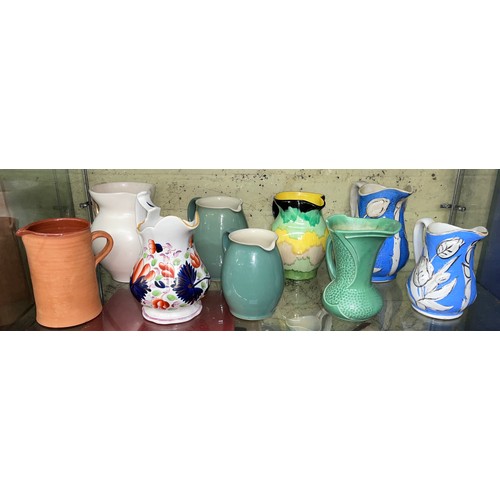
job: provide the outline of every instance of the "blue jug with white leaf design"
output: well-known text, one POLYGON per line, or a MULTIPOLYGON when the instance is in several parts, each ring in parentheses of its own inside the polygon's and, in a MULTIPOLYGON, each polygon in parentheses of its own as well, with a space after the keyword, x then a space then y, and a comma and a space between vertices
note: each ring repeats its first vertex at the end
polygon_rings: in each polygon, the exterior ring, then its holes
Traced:
POLYGON ((407 263, 409 256, 408 242, 406 237, 404 215, 407 199, 412 193, 408 191, 396 188, 389 188, 378 184, 361 182, 354 183, 351 189, 350 197, 351 215, 355 217, 376 219, 383 218, 393 219, 401 223, 401 229, 393 236, 385 240, 377 256, 372 276, 372 282, 388 282, 396 278, 397 273, 407 263))
POLYGON ((407 289, 411 302, 412 307, 421 314, 436 319, 455 319, 461 316, 466 308, 474 302, 477 296, 474 269, 474 251, 477 243, 489 234, 485 227, 479 226, 472 229, 464 229, 445 223, 435 222, 430 218, 424 218, 417 221, 414 230, 414 249, 416 265, 407 282, 407 289))

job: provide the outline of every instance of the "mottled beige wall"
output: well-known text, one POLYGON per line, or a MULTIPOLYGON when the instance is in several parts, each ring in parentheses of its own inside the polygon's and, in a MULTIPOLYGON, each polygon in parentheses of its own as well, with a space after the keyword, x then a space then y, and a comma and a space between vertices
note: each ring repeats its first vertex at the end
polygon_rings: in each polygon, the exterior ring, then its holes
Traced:
MULTIPOLYGON (((414 223, 421 217, 430 217, 443 222, 448 222, 449 210, 439 208, 441 203, 452 201, 457 170, 412 169, 404 170, 329 170, 325 169, 275 170, 147 170, 89 170, 89 182, 91 186, 102 182, 127 181, 151 182, 156 185, 155 201, 162 209, 162 215, 172 214, 185 218, 187 205, 192 197, 222 194, 241 198, 250 227, 270 228, 272 222, 271 203, 274 194, 280 191, 302 190, 321 193, 326 195, 325 217, 337 213, 349 213, 349 191, 352 183, 361 180, 371 181, 391 187, 407 188, 414 193, 409 199, 405 215, 408 239, 411 243, 414 223)), ((497 170, 469 170, 466 174, 461 202, 467 206, 467 212, 458 214, 457 223, 469 227, 486 224, 497 170)), ((78 208, 78 203, 85 199, 81 187, 81 172, 73 171, 76 183, 73 189, 76 213, 83 217, 87 216, 85 211, 78 208)))

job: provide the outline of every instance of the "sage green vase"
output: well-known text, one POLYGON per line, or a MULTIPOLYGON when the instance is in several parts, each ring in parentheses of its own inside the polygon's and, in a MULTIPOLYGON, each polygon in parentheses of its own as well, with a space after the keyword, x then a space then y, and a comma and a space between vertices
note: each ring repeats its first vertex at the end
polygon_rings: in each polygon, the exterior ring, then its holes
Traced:
POLYGON ((330 313, 342 319, 353 321, 361 321, 373 317, 382 309, 383 300, 381 295, 372 284, 371 278, 376 258, 379 251, 386 238, 393 236, 401 229, 401 223, 392 219, 365 219, 340 215, 333 215, 326 220, 327 227, 330 233, 327 244, 326 259, 329 274, 332 281, 324 290, 322 298, 325 309, 330 313))

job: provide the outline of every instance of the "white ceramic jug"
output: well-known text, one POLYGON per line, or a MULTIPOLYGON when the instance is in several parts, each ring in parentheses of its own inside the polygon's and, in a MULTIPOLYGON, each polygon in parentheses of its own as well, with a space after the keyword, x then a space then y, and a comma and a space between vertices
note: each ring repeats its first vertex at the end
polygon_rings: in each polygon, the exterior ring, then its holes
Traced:
MULTIPOLYGON (((97 215, 91 227, 91 231, 104 230, 112 236, 114 243, 113 249, 101 264, 111 275, 115 281, 128 283, 134 266, 141 252, 142 247, 141 240, 136 227, 136 202, 138 193, 147 191, 153 199, 156 186, 147 183, 129 182, 114 182, 95 185, 89 190, 92 198, 97 215)), ((96 239, 93 243, 93 252, 98 254, 104 245, 102 241, 96 239)))

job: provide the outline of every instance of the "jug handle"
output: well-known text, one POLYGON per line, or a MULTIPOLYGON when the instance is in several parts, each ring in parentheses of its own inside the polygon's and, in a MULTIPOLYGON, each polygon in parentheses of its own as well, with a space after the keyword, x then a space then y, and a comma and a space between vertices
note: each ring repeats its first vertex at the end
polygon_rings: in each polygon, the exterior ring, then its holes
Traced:
POLYGON ((351 217, 359 217, 359 189, 367 183, 363 181, 359 181, 351 185, 350 196, 350 201, 351 217))
POLYGON ((422 218, 417 221, 414 228, 413 238, 414 252, 414 257, 416 264, 420 259, 423 252, 423 236, 424 228, 426 229, 430 224, 435 221, 431 218, 422 218))
POLYGON ((327 239, 326 252, 326 259, 328 271, 331 279, 336 279, 336 266, 334 260, 332 249, 333 242, 330 235, 327 239))
POLYGON ((226 231, 222 236, 222 244, 223 252, 225 253, 227 250, 230 244, 230 240, 229 237, 230 231, 226 231))
POLYGON ((94 256, 95 262, 95 267, 109 254, 113 247, 113 240, 110 234, 104 231, 99 230, 91 233, 91 240, 92 242, 96 239, 100 237, 104 237, 107 241, 104 247, 98 254, 94 256))
POLYGON ((192 198, 188 205, 187 210, 187 217, 189 221, 193 220, 196 210, 196 206, 195 204, 197 200, 201 198, 202 197, 195 197, 193 198, 192 198))
POLYGON ((273 199, 272 204, 272 214, 274 219, 276 219, 279 214, 279 206, 276 201, 277 200, 273 199))

